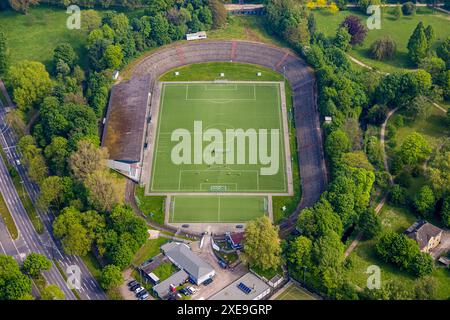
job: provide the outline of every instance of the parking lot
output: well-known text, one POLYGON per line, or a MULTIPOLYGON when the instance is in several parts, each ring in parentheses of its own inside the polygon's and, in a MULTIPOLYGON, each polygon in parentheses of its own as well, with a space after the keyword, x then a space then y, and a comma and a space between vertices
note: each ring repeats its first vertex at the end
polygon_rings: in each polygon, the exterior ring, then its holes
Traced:
POLYGON ((199 255, 203 259, 211 265, 215 269, 215 274, 213 282, 206 286, 202 285, 198 286, 194 286, 199 291, 194 294, 191 297, 196 300, 208 299, 211 296, 224 288, 248 272, 248 270, 245 265, 241 264, 235 267, 233 271, 229 269, 224 269, 219 265, 218 260, 214 254, 211 244, 211 239, 210 235, 206 235, 204 241, 203 247, 199 249, 199 242, 191 243, 191 249, 199 255))

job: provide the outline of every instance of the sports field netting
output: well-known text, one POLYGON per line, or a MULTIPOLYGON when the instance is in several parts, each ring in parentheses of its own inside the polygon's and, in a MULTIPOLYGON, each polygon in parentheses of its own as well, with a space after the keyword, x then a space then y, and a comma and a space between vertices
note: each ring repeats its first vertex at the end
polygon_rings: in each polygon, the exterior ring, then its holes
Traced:
MULTIPOLYGON (((278 193, 287 192, 285 153, 281 104, 279 83, 164 83, 162 89, 156 136, 153 153, 151 181, 149 192, 233 192, 278 193), (269 154, 277 158, 277 170, 275 174, 267 175, 261 174, 261 168, 268 168, 271 164, 261 163, 259 153, 252 153, 256 160, 251 160, 250 150, 256 146, 259 148, 260 135, 257 143, 244 134, 245 154, 237 150, 237 142, 229 145, 230 138, 227 134, 227 129, 233 130, 242 129, 241 133, 251 129, 260 134, 265 134, 269 154), (210 129, 216 129, 223 135, 223 145, 208 150, 215 157, 221 155, 223 163, 208 163, 204 161, 200 152, 201 163, 195 161, 194 123, 201 123, 202 133, 210 129), (190 144, 192 151, 191 162, 178 164, 173 162, 173 150, 181 140, 173 141, 173 134, 176 129, 184 129, 191 133, 190 144), (272 131, 278 130, 278 151, 271 149, 272 131), (238 156, 245 157, 244 163, 238 163, 238 156), (234 159, 231 163, 226 159, 234 159)), ((200 142, 203 151, 216 139, 200 142)), ((181 151, 179 155, 185 155, 181 151)))
POLYGON ((174 196, 171 202, 169 222, 175 223, 192 222, 205 222, 220 223, 245 222, 267 214, 267 198, 259 196, 248 196, 244 197, 234 196, 174 196))

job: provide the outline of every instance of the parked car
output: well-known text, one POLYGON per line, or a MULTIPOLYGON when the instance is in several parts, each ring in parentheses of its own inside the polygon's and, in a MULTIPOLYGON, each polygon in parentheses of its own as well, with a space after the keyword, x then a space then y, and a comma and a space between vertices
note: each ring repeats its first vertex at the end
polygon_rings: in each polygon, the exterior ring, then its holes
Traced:
POLYGON ((191 294, 195 294, 197 291, 198 290, 191 286, 189 287, 187 287, 187 289, 191 294))
POLYGON ((149 293, 147 291, 146 293, 139 297, 138 299, 141 300, 145 300, 149 297, 149 293))
POLYGON ((228 268, 227 267, 227 264, 222 260, 218 260, 219 265, 224 269, 228 268))
POLYGON ((203 285, 207 286, 208 285, 213 282, 213 279, 211 278, 208 279, 203 282, 203 285))
POLYGON ((184 224, 183 223, 182 228, 189 228, 189 224, 184 224))
POLYGON ((130 291, 134 291, 138 288, 142 286, 138 283, 130 287, 130 291))
POLYGON ((240 224, 241 225, 236 225, 237 230, 238 229, 242 229, 244 226, 240 224))
POLYGON ((21 161, 18 159, 15 160, 17 166, 20 166, 21 165, 21 161))
POLYGON ((197 283, 191 278, 189 278, 189 281, 190 283, 195 285, 197 283))
POLYGON ((143 290, 136 294, 136 295, 138 298, 148 293, 147 290, 143 289, 145 290, 143 290))
POLYGON ((139 283, 135 280, 130 280, 132 281, 128 282, 128 285, 130 288, 136 285, 137 284, 139 283))
POLYGON ((144 290, 146 290, 141 286, 138 287, 138 288, 133 291, 137 294, 144 290))

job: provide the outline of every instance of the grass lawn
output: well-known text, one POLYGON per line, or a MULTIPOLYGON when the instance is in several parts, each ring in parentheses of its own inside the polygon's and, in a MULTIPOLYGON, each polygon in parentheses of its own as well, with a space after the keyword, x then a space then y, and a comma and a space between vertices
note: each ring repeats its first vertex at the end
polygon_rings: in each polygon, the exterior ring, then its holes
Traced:
POLYGON ((278 274, 278 275, 282 275, 283 273, 283 271, 280 266, 278 269, 271 269, 263 270, 255 266, 251 266, 251 268, 250 269, 260 276, 265 278, 268 280, 272 279, 274 277, 278 274))
POLYGON ((160 280, 161 282, 165 280, 178 270, 171 262, 166 262, 161 264, 152 271, 160 280))
POLYGON ((217 30, 212 30, 208 32, 208 39, 237 39, 261 42, 274 44, 280 46, 288 46, 279 37, 269 34, 264 26, 264 16, 239 15, 232 15, 229 19, 225 27, 217 30))
POLYGON ((17 239, 18 235, 18 231, 15 224, 10 212, 5 202, 2 194, 0 192, 0 216, 3 220, 10 235, 13 240, 17 239))
POLYGON ((275 300, 317 300, 317 299, 302 288, 294 284, 292 284, 284 290, 279 296, 277 296, 275 300))
POLYGON ((49 70, 51 63, 54 48, 59 44, 65 42, 69 43, 73 46, 79 57, 79 64, 85 66, 87 62, 87 56, 85 48, 86 39, 87 35, 85 31, 79 30, 69 30, 66 26, 66 21, 69 16, 64 8, 48 7, 41 5, 38 7, 30 9, 28 15, 24 15, 10 10, 0 12, 0 28, 6 33, 10 50, 11 63, 13 63, 23 60, 29 60, 43 62, 49 70))
MULTIPOLYGON (((160 81, 189 81, 200 80, 209 81, 217 79, 219 74, 223 72, 228 80, 237 80, 254 81, 258 80, 271 81, 283 81, 282 75, 272 70, 258 66, 249 64, 222 62, 216 63, 205 63, 195 64, 175 69, 161 76, 160 81), (175 71, 179 71, 179 75, 175 77, 175 71), (261 72, 261 77, 256 76, 258 72, 261 72)), ((292 161, 294 196, 273 196, 273 206, 274 222, 278 223, 285 217, 293 212, 301 198, 301 189, 298 164, 298 157, 297 153, 291 151, 297 149, 294 121, 291 110, 292 108, 292 91, 288 82, 285 82, 286 98, 286 107, 288 111, 289 136, 292 161), (286 205, 286 211, 281 210, 286 205)), ((238 18, 245 21, 252 18, 240 16, 238 18)))
POLYGON ((164 205, 166 197, 164 196, 145 196, 145 188, 137 186, 135 190, 135 197, 137 204, 139 208, 145 215, 148 219, 162 225, 164 224, 164 205))
MULTIPOLYGON (((416 16, 405 16, 395 21, 392 15, 393 8, 384 8, 382 14, 381 29, 369 30, 363 45, 354 48, 348 53, 356 58, 373 67, 385 72, 392 72, 399 71, 404 68, 412 69, 417 67, 412 65, 408 57, 407 43, 414 29, 421 20, 425 26, 432 25, 436 35, 435 47, 447 37, 450 36, 450 30, 449 26, 450 20, 450 16, 439 13, 433 13, 432 9, 424 8, 418 8, 416 16), (369 53, 370 45, 377 39, 386 35, 392 36, 397 45, 397 52, 393 59, 385 61, 378 61, 370 58, 369 53)), ((368 17, 355 10, 348 10, 339 12, 334 15, 323 10, 314 10, 317 24, 317 30, 329 36, 334 36, 338 27, 345 17, 351 14, 359 16, 364 22, 368 17)))
POLYGON ((178 223, 185 222, 237 222, 245 222, 256 218, 266 214, 265 207, 267 204, 267 198, 250 196, 245 197, 225 196, 176 196, 172 199, 170 216, 169 221, 178 223))
MULTIPOLYGON (((408 136, 414 132, 418 132, 425 137, 432 147, 438 147, 443 137, 444 137, 450 134, 450 129, 446 123, 446 114, 436 107, 430 106, 430 110, 431 112, 429 117, 425 119, 418 119, 414 121, 404 118, 404 124, 402 127, 398 128, 395 137, 397 147, 399 147, 402 143, 408 136)), ((399 117, 399 114, 395 114, 389 121, 389 123, 395 123, 395 119, 399 117)))
MULTIPOLYGON (((386 263, 379 259, 375 251, 376 240, 361 241, 350 255, 354 267, 347 271, 347 277, 355 284, 362 288, 366 287, 367 278, 366 269, 371 265, 376 265, 380 267, 381 271, 381 284, 385 283, 390 280, 402 281, 409 290, 414 290, 415 282, 416 278, 392 264, 386 263)), ((396 232, 402 232, 412 224, 416 219, 414 215, 406 209, 385 205, 380 214, 384 230, 392 230, 396 232)), ((437 268, 430 276, 438 282, 438 299, 448 299, 450 296, 450 272, 441 268, 437 268)))
POLYGON ((164 238, 159 238, 155 239, 150 239, 146 241, 146 242, 139 250, 135 255, 132 263, 137 266, 141 264, 147 260, 160 253, 160 247, 164 244, 169 241, 168 239, 164 238))
POLYGON ((232 81, 283 81, 283 75, 275 71, 259 66, 251 64, 224 62, 209 62, 205 63, 193 64, 174 69, 164 74, 160 77, 160 81, 212 81, 220 78, 220 73, 224 73, 227 80, 232 81), (176 71, 180 72, 178 76, 174 75, 176 71), (261 76, 257 76, 257 72, 261 72, 261 76))
POLYGON ((156 144, 154 148, 150 192, 243 192, 266 193, 287 193, 287 184, 280 87, 279 83, 246 83, 167 83, 163 85, 157 130, 156 144), (211 134, 211 138, 206 138, 205 134, 211 134), (265 153, 269 158, 263 161, 265 153))

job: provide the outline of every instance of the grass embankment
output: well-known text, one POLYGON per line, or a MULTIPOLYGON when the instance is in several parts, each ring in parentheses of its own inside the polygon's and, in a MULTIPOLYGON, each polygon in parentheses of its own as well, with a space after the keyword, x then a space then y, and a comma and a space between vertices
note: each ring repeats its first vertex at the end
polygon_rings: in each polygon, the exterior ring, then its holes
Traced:
POLYGON ((168 239, 164 238, 159 238, 155 239, 151 239, 146 241, 146 242, 139 250, 135 255, 132 263, 137 266, 141 264, 147 260, 160 253, 160 247, 164 244, 169 241, 168 239))
POLYGON ((135 189, 135 196, 136 202, 139 208, 146 217, 148 219, 162 225, 164 224, 164 209, 166 196, 145 196, 145 188, 138 186, 135 189))
POLYGON ((18 231, 10 212, 5 202, 2 194, 0 192, 0 214, 12 239, 15 240, 18 238, 18 231))
MULTIPOLYGON (((101 265, 95 256, 90 251, 88 254, 82 257, 81 258, 84 263, 92 275, 97 281, 98 282, 100 282, 101 272, 102 274, 102 267, 101 265)), ((118 288, 114 288, 110 289, 105 291, 105 292, 109 300, 122 300, 122 297, 120 293, 118 288)))
MULTIPOLYGON (((366 39, 362 45, 356 46, 349 51, 349 54, 369 65, 385 72, 390 72, 401 71, 401 69, 413 69, 417 67, 412 64, 408 57, 407 43, 413 31, 421 20, 425 26, 431 25, 435 31, 436 39, 434 44, 434 48, 440 44, 446 37, 450 36, 450 29, 449 27, 450 19, 448 15, 437 12, 433 12, 430 8, 418 7, 416 15, 410 16, 404 16, 397 20, 395 20, 392 14, 394 8, 383 8, 381 18, 381 29, 368 30, 366 39), (374 41, 379 38, 388 35, 397 43, 397 53, 392 59, 384 61, 378 61, 371 58, 369 48, 374 41)), ((317 30, 328 36, 334 36, 339 25, 350 14, 359 16, 364 24, 367 19, 367 15, 363 15, 360 11, 356 10, 347 10, 332 14, 323 10, 314 10, 317 26, 317 30)))
POLYGON ((69 30, 65 24, 69 16, 64 8, 41 6, 33 8, 32 7, 26 15, 10 10, 0 12, 1 27, 8 39, 8 45, 12 54, 10 55, 11 63, 15 63, 24 60, 38 61, 44 63, 48 69, 51 65, 54 48, 59 44, 64 42, 69 43, 73 46, 79 58, 79 63, 83 66, 87 66, 87 56, 85 47, 87 34, 84 30, 69 30))

